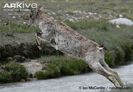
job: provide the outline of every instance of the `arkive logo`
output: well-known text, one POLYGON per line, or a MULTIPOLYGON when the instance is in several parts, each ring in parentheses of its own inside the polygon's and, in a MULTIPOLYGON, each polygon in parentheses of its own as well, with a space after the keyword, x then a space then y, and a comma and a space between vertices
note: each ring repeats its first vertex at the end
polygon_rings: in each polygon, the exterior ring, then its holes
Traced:
POLYGON ((19 9, 17 8, 22 9, 35 8, 37 8, 38 4, 37 6, 37 3, 30 3, 20 2, 17 2, 13 3, 5 3, 3 7, 5 9, 19 9))

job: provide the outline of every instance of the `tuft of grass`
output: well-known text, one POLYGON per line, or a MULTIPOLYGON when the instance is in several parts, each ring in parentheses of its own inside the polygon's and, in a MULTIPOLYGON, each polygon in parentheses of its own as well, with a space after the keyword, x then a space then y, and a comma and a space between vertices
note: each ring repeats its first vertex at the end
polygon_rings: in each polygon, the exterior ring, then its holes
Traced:
POLYGON ((19 64, 20 63, 17 63, 13 61, 14 62, 10 62, 6 64, 1 66, 3 70, 3 71, 0 72, 0 83, 17 82, 22 80, 22 79, 26 80, 28 76, 28 73, 24 66, 19 64))
POLYGON ((40 79, 45 79, 49 78, 49 73, 44 71, 39 71, 35 73, 35 77, 37 77, 37 79, 42 80, 40 79))
POLYGON ((62 75, 59 73, 61 72, 58 66, 57 66, 53 64, 49 64, 46 69, 46 70, 39 71, 35 73, 35 77, 37 77, 37 79, 45 79, 52 78, 56 78, 62 75))
POLYGON ((10 72, 2 71, 4 72, 0 72, 0 83, 6 83, 11 82, 12 78, 11 80, 11 73, 10 72))
POLYGON ((42 71, 37 72, 35 75, 37 78, 38 79, 43 79, 52 78, 68 75, 72 75, 84 73, 88 71, 89 71, 88 65, 82 60, 77 59, 69 57, 59 56, 52 56, 48 57, 44 57, 39 61, 44 61, 42 62, 48 65, 44 67, 42 71))

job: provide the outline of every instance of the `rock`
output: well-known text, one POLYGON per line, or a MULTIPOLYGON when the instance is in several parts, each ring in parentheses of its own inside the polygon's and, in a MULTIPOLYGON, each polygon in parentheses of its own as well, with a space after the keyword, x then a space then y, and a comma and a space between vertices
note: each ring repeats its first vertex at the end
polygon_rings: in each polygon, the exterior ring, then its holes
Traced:
POLYGON ((122 18, 124 16, 121 14, 119 14, 119 17, 122 18))
POLYGON ((23 79, 19 80, 22 82, 26 82, 27 81, 23 79))
POLYGON ((89 15, 93 15, 93 13, 92 12, 88 12, 89 15))
POLYGON ((12 16, 13 19, 16 19, 16 16, 12 16))
POLYGON ((0 72, 3 72, 4 71, 0 66, 0 72))
POLYGON ((69 0, 64 0, 67 2, 69 2, 69 0))
POLYGON ((24 56, 16 55, 12 58, 15 60, 17 61, 15 62, 20 62, 21 63, 25 61, 26 59, 24 56))
POLYGON ((69 21, 74 22, 74 19, 69 19, 69 21))
POLYGON ((8 61, 13 61, 14 60, 13 57, 9 57, 5 60, 8 61))
POLYGON ((118 25, 116 25, 116 28, 120 28, 120 26, 118 25))
POLYGON ((28 23, 24 22, 22 23, 25 25, 28 23))
POLYGON ((125 18, 116 18, 118 19, 109 20, 109 22, 113 24, 122 25, 133 26, 133 21, 129 19, 125 18))
POLYGON ((53 14, 51 15, 56 15, 56 13, 54 12, 50 12, 53 14))
POLYGON ((51 0, 51 2, 55 2, 55 0, 51 0))
POLYGON ((33 75, 38 71, 42 70, 42 66, 43 67, 41 63, 39 62, 36 61, 38 60, 32 60, 29 62, 25 62, 20 64, 24 65, 24 66, 27 70, 29 74, 33 74, 33 75))

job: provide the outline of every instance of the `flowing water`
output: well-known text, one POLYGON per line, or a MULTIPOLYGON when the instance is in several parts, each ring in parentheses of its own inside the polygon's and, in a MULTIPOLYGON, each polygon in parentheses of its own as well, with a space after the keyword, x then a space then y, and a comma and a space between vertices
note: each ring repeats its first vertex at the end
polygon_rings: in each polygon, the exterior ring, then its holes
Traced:
MULTIPOLYGON (((67 77, 65 77, 54 79, 42 80, 38 81, 34 81, 23 83, 17 83, 5 84, 1 84, 0 87, 0 92, 98 92, 102 89, 107 90, 109 90, 109 87, 113 87, 113 84, 108 81, 107 79, 102 76, 95 73, 89 73, 87 74, 79 75, 67 77), (93 87, 94 87, 94 89, 90 89, 93 87), (96 89, 99 88, 101 89, 96 89)), ((114 69, 117 71, 124 82, 124 83, 129 84, 133 84, 133 64, 128 65, 124 66, 114 69)), ((106 90, 105 92, 107 92, 106 90)))

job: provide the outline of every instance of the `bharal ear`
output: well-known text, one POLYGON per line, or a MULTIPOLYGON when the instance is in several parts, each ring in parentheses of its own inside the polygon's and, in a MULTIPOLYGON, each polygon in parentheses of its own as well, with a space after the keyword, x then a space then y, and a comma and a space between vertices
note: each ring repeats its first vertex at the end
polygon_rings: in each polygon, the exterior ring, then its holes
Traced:
POLYGON ((44 9, 40 4, 37 9, 39 9, 37 10, 41 12, 45 10, 44 9))
POLYGON ((41 17, 42 13, 44 12, 44 8, 43 7, 39 5, 37 9, 36 10, 36 14, 37 12, 36 17, 41 17))
POLYGON ((34 24, 35 21, 38 17, 39 16, 41 15, 43 11, 43 7, 41 6, 36 7, 38 8, 34 8, 30 7, 29 10, 30 10, 29 23, 30 25, 34 24))
POLYGON ((31 8, 30 6, 29 11, 30 9, 29 21, 29 25, 30 25, 34 24, 36 17, 37 13, 35 8, 31 8))

